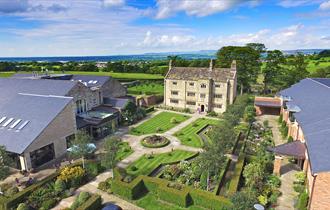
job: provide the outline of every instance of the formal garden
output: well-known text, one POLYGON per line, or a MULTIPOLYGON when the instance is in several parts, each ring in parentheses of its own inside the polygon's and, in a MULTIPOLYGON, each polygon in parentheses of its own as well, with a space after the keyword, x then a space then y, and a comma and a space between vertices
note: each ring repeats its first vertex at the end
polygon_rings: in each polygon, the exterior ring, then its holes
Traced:
POLYGON ((141 135, 159 133, 163 133, 169 130, 174 127, 178 124, 190 118, 189 117, 189 116, 171 112, 161 112, 155 116, 139 125, 139 126, 130 129, 130 134, 135 135, 141 135))
POLYGON ((184 145, 195 147, 202 147, 207 143, 211 143, 209 136, 207 135, 210 130, 211 128, 212 130, 212 125, 216 125, 221 122, 220 121, 220 120, 211 119, 207 118, 200 118, 188 125, 174 134, 181 142, 184 145))
POLYGON ((178 139, 191 136, 194 142, 205 143, 203 151, 197 153, 179 150, 173 150, 167 153, 157 154, 146 154, 132 163, 126 168, 115 168, 114 178, 110 178, 99 185, 100 189, 119 196, 145 209, 155 209, 159 207, 165 209, 249 209, 256 203, 260 203, 268 208, 275 206, 277 198, 280 194, 278 189, 280 185, 279 178, 272 175, 273 154, 266 151, 267 147, 273 145, 272 134, 267 122, 263 124, 255 123, 255 110, 251 102, 251 98, 247 96, 241 96, 236 99, 235 104, 228 107, 227 111, 217 120, 201 118, 176 133, 178 139), (207 143, 201 140, 200 131, 208 137, 207 143))

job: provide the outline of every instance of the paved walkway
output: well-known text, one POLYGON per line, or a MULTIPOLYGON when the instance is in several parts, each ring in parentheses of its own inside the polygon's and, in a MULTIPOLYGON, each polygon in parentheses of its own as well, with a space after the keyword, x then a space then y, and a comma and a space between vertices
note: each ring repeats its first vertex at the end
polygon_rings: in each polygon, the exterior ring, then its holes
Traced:
MULTIPOLYGON (((299 172, 299 168, 296 165, 289 162, 287 157, 283 157, 282 163, 281 166, 281 175, 280 177, 281 181, 281 185, 280 190, 283 194, 278 198, 277 202, 278 206, 275 208, 278 210, 294 210, 295 199, 296 199, 298 194, 294 191, 293 186, 293 184, 295 180, 295 174, 299 172)), ((278 120, 278 116, 268 115, 261 115, 263 116, 258 116, 258 121, 262 122, 266 120, 270 121, 269 122, 269 126, 272 128, 273 137, 275 145, 279 145, 287 142, 283 139, 279 130, 278 120)))

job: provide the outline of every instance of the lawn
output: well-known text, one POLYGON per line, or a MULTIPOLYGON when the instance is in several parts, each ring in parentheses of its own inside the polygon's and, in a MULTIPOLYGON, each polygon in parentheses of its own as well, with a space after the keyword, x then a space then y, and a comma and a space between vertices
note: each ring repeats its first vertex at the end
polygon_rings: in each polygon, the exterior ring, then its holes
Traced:
POLYGON ((149 83, 144 83, 131 87, 128 88, 128 94, 135 95, 164 95, 164 84, 159 82, 147 82, 149 83))
POLYGON ((130 134, 136 135, 140 135, 156 133, 163 133, 170 129, 174 127, 178 124, 190 118, 189 116, 170 112, 161 112, 161 113, 155 116, 143 123, 136 127, 131 129, 130 134), (175 119, 175 122, 172 121, 175 119))
POLYGON ((197 154, 194 152, 179 150, 175 150, 172 152, 159 154, 149 155, 148 154, 143 156, 136 161, 129 165, 127 169, 127 173, 131 175, 148 175, 156 168, 161 164, 169 164, 175 162, 176 162, 187 159, 197 154))
POLYGON ((307 59, 306 60, 308 64, 307 66, 307 70, 311 73, 315 72, 318 69, 328 67, 330 66, 330 58, 326 57, 327 58, 320 58, 319 60, 315 60, 307 59))
POLYGON ((153 193, 148 193, 147 195, 137 200, 136 204, 144 209, 149 210, 190 210, 202 210, 205 208, 200 208, 196 206, 189 206, 189 208, 183 208, 176 205, 161 201, 157 199, 156 195, 152 194, 153 193))
POLYGON ((177 132, 175 135, 181 142, 183 144, 188 146, 197 147, 202 147, 204 144, 202 140, 198 134, 199 131, 208 125, 215 125, 219 123, 221 121, 217 120, 204 118, 200 118, 195 121, 177 132))
POLYGON ((127 142, 121 142, 120 144, 120 148, 117 154, 117 160, 122 160, 126 158, 128 156, 134 152, 127 142))

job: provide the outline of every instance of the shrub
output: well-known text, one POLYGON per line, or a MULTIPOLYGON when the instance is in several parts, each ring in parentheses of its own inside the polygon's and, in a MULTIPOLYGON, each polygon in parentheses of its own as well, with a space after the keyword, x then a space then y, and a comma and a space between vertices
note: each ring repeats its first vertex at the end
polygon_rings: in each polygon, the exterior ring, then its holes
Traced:
POLYGON ((289 136, 287 140, 288 143, 293 142, 293 137, 291 136, 289 136))
POLYGON ((283 115, 281 114, 278 119, 278 123, 281 124, 283 120, 283 115))
POLYGON ((89 163, 86 166, 86 172, 93 177, 95 177, 102 171, 101 168, 100 164, 93 162, 89 163))
POLYGON ((133 171, 137 171, 139 169, 137 167, 133 165, 130 169, 133 171))
POLYGON ((191 198, 193 201, 194 205, 201 206, 207 209, 215 210, 216 209, 228 209, 230 208, 232 204, 231 203, 228 199, 221 196, 214 195, 210 192, 203 191, 198 189, 192 189, 194 190, 190 190, 189 195, 190 193, 191 198))
POLYGON ((48 210, 52 208, 56 205, 57 202, 56 199, 52 198, 45 200, 42 202, 40 210, 48 210))
POLYGON ((234 173, 231 179, 228 191, 229 196, 230 195, 232 195, 236 193, 238 189, 240 180, 242 173, 244 165, 245 159, 245 155, 243 154, 242 153, 239 157, 235 167, 234 173))
POLYGON ((72 167, 67 167, 63 168, 60 172, 60 175, 56 178, 66 182, 68 184, 73 187, 76 187, 80 185, 85 175, 85 170, 80 166, 76 166, 72 167))
POLYGON ((300 210, 307 210, 308 198, 308 194, 305 190, 305 192, 301 193, 299 196, 297 204, 297 209, 300 210))
POLYGON ((156 132, 161 132, 162 130, 162 128, 161 127, 157 127, 156 130, 156 132))
POLYGON ((114 193, 119 195, 127 199, 133 200, 137 199, 146 192, 146 189, 143 183, 141 175, 132 181, 133 182, 128 183, 121 181, 118 177, 113 180, 112 185, 112 190, 114 193))
POLYGON ((20 203, 17 208, 16 210, 29 210, 28 204, 27 206, 25 203, 20 203))
POLYGON ((207 115, 213 117, 219 116, 218 115, 215 111, 211 111, 210 113, 209 111, 207 115))
POLYGON ((81 192, 78 197, 78 202, 81 204, 85 202, 90 198, 90 194, 87 192, 81 192))
POLYGON ((66 190, 66 186, 64 181, 59 179, 58 178, 55 182, 54 189, 56 193, 58 193, 62 192, 66 190))
POLYGON ((176 124, 178 122, 176 118, 174 117, 172 117, 170 121, 172 124, 176 124))
POLYGON ((110 183, 106 181, 103 181, 98 184, 98 189, 99 189, 106 192, 111 188, 111 184, 110 183))
POLYGON ((179 190, 172 188, 167 187, 166 185, 161 185, 160 187, 159 185, 158 195, 160 199, 168 202, 173 203, 182 207, 186 207, 192 203, 191 200, 191 196, 190 198, 189 192, 186 188, 179 190))
POLYGON ((270 121, 267 120, 263 121, 263 126, 266 128, 270 127, 269 126, 269 122, 270 121))
POLYGON ((201 175, 200 179, 200 183, 201 189, 205 190, 207 187, 207 176, 208 172, 207 171, 203 171, 203 173, 201 175))

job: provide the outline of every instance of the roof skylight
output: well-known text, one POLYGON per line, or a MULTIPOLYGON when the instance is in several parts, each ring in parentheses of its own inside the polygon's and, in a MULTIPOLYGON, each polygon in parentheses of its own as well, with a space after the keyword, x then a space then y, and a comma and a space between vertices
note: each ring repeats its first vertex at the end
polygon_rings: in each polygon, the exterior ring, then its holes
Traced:
POLYGON ((10 118, 1 126, 4 127, 5 127, 9 125, 14 119, 15 118, 10 118))
POLYGON ((30 122, 28 120, 26 121, 21 125, 17 128, 17 130, 21 130, 30 122))
POLYGON ((10 129, 12 129, 16 127, 22 120, 20 119, 16 120, 10 127, 10 129))
POLYGON ((0 120, 0 124, 4 121, 7 117, 2 117, 0 120))

